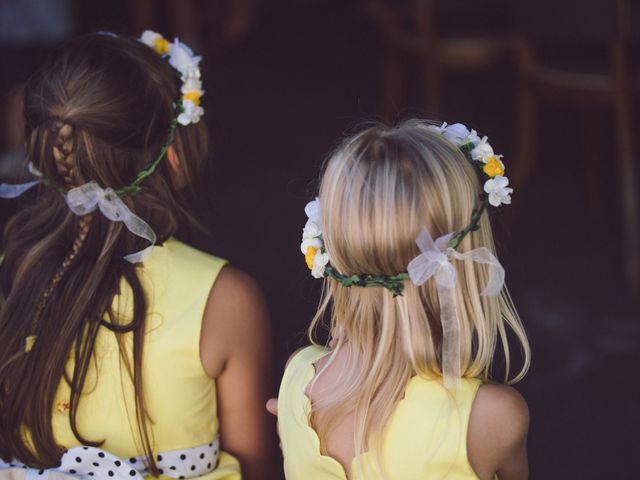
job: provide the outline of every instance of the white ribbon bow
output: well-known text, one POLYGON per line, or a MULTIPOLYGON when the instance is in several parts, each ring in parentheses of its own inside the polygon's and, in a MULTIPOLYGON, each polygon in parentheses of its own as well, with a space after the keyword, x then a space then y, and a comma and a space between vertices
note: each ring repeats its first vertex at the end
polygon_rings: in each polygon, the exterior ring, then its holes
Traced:
POLYGON ((74 214, 82 216, 99 209, 102 214, 110 220, 123 222, 130 232, 149 241, 151 245, 140 251, 124 256, 125 260, 135 264, 144 260, 150 253, 156 241, 156 235, 150 226, 127 207, 113 189, 109 188, 103 189, 96 182, 92 181, 69 191, 65 197, 66 203, 74 214))
POLYGON ((486 246, 462 253, 448 247, 448 243, 453 234, 448 234, 433 240, 428 230, 424 227, 416 239, 416 243, 422 253, 410 262, 407 268, 411 281, 416 285, 421 285, 431 278, 435 278, 438 297, 440 305, 440 311, 443 334, 442 361, 443 383, 447 389, 457 389, 460 384, 461 369, 460 364, 460 321, 458 315, 455 290, 455 286, 457 282, 457 272, 450 259, 467 260, 489 265, 489 280, 481 295, 486 296, 497 296, 504 285, 505 272, 498 260, 486 246))
MULTIPOLYGON (((140 251, 125 256, 124 259, 134 264, 144 261, 150 253, 156 241, 156 236, 152 228, 143 220, 134 214, 124 203, 113 189, 109 188, 103 189, 96 182, 92 181, 69 191, 65 197, 65 201, 72 212, 77 215, 82 216, 92 212, 98 208, 105 217, 112 221, 122 221, 130 232, 149 241, 150 246, 140 251)), ((0 183, 0 198, 15 198, 36 185, 42 183, 42 179, 17 185, 0 183)))

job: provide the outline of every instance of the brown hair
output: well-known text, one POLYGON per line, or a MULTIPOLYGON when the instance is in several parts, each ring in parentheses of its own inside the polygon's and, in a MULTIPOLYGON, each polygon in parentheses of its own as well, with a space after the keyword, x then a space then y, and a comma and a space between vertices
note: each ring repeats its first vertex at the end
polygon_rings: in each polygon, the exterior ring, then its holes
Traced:
MULTIPOLYGON (((51 412, 59 383, 66 380, 71 387, 70 424, 77 439, 85 445, 100 445, 105 439, 85 438, 77 422, 77 414, 98 331, 102 326, 114 332, 120 344, 121 359, 131 377, 136 393, 136 421, 141 449, 145 452, 152 473, 157 474, 145 405, 141 369, 147 300, 134 266, 122 257, 145 247, 145 240, 131 234, 120 222, 111 222, 98 212, 81 217, 72 214, 59 190, 42 186, 36 198, 11 219, 4 232, 5 255, 0 268, 0 285, 4 299, 0 313, 0 455, 7 461, 14 457, 31 466, 50 467, 58 464, 62 453, 53 436, 51 412), (125 319, 112 306, 113 298, 123 287, 133 292, 133 316, 125 319), (70 351, 74 352, 74 369, 69 376, 64 371, 70 351), (25 338, 36 336, 32 351, 25 353, 25 338), (132 356, 124 346, 124 337, 133 336, 132 356)), ((67 190, 90 181, 117 189, 129 185, 139 171, 156 158, 166 140, 179 92, 179 81, 176 71, 150 48, 134 39, 94 33, 71 41, 58 50, 26 85, 25 111, 28 159, 47 177, 67 190)), ((162 161, 155 173, 145 180, 143 192, 121 198, 134 213, 147 221, 158 235, 159 243, 173 234, 189 216, 182 204, 181 193, 166 162, 162 161)), ((184 168, 187 181, 190 185, 207 159, 208 140, 203 120, 196 124, 177 128, 173 143, 184 168)))

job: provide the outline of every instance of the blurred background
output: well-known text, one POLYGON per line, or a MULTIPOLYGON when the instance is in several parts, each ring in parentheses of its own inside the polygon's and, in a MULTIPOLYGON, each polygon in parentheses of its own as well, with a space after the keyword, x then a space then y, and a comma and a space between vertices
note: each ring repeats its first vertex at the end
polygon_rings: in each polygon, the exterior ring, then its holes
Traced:
MULTIPOLYGON (((182 237, 193 245, 226 258, 253 275, 264 288, 273 320, 273 340, 275 349, 274 394, 288 355, 306 342, 305 329, 317 306, 320 284, 311 278, 299 250, 305 203, 315 195, 320 164, 340 139, 363 121, 393 121, 412 116, 468 125, 489 136, 497 151, 504 154, 508 175, 515 188, 512 206, 492 212, 499 248, 512 295, 531 338, 534 364, 527 378, 517 386, 529 403, 531 414, 529 449, 533 479, 632 479, 640 472, 640 289, 638 106, 640 95, 640 0, 113 0, 106 2, 71 0, 0 0, 1 181, 11 181, 22 158, 21 86, 53 46, 74 35, 97 30, 137 35, 147 28, 178 36, 203 56, 206 119, 213 139, 211 172, 207 180, 207 195, 194 206, 211 234, 185 233, 182 237)), ((18 200, 2 202, 1 224, 20 206, 18 200)))

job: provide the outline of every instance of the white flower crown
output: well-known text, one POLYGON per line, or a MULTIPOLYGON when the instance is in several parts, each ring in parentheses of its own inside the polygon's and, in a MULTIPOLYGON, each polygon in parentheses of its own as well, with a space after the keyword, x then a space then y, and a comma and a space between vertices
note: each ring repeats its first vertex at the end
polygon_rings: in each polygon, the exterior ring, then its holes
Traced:
POLYGON ((484 190, 487 194, 489 203, 494 207, 511 203, 512 188, 508 187, 508 178, 504 176, 505 166, 502 161, 503 155, 496 155, 486 136, 480 138, 475 130, 470 130, 464 125, 460 123, 449 125, 445 121, 441 126, 429 125, 427 129, 439 133, 456 146, 461 149, 472 162, 483 162, 482 171, 488 178, 484 184, 484 190))
POLYGON ((430 130, 441 134, 458 148, 474 166, 478 168, 486 179, 479 202, 474 209, 469 224, 458 232, 446 234, 434 239, 424 226, 415 241, 421 253, 411 260, 404 272, 391 272, 387 275, 375 275, 364 273, 349 275, 342 274, 333 268, 323 240, 319 198, 309 202, 305 209, 308 219, 303 230, 301 250, 314 278, 330 277, 344 287, 383 287, 390 291, 393 297, 402 296, 407 280, 418 286, 434 278, 439 304, 443 336, 442 343, 442 374, 444 387, 456 391, 460 385, 461 372, 460 357, 460 320, 457 313, 455 288, 457 281, 457 271, 452 261, 469 261, 485 265, 488 269, 488 280, 480 296, 498 296, 503 287, 505 272, 499 261, 487 247, 481 247, 461 253, 456 250, 466 235, 478 228, 480 219, 488 204, 497 207, 511 202, 512 189, 508 187, 508 180, 504 175, 504 166, 501 155, 496 155, 486 137, 480 138, 475 130, 470 131, 462 124, 448 125, 444 123, 440 126, 428 126, 430 130))
MULTIPOLYGON (((488 204, 497 207, 503 204, 510 204, 513 189, 508 187, 509 181, 505 174, 505 166, 501 159, 504 156, 495 154, 493 148, 488 142, 488 137, 480 137, 475 130, 469 130, 465 125, 458 123, 449 126, 446 122, 439 126, 430 125, 426 128, 442 135, 462 151, 470 162, 478 167, 486 179, 483 186, 484 193, 480 204, 475 210, 469 225, 459 232, 450 235, 447 246, 452 249, 456 248, 467 234, 475 229, 482 213, 488 204)), ((323 242, 319 199, 317 198, 307 204, 305 209, 308 219, 303 230, 302 240, 300 248, 305 257, 306 263, 314 278, 322 278, 330 274, 335 277, 339 274, 328 267, 330 259, 323 242)), ((365 274, 363 275, 350 277, 347 281, 341 278, 336 279, 346 286, 371 284, 378 285, 378 278, 365 274)), ((385 277, 384 287, 394 287, 402 280, 397 276, 385 277)))
POLYGON ((199 64, 202 58, 194 55, 193 51, 187 46, 176 38, 172 44, 160 34, 150 30, 146 30, 141 34, 140 41, 153 49, 163 57, 167 57, 170 65, 179 72, 182 83, 181 90, 181 111, 176 120, 182 125, 196 124, 204 113, 204 109, 200 105, 200 100, 204 92, 202 85, 199 64))

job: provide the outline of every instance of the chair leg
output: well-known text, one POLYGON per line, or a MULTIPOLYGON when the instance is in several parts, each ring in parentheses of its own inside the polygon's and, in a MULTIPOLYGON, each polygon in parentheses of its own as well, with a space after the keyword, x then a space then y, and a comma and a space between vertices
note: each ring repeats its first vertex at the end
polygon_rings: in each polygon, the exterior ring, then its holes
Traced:
POLYGON ((425 111, 431 118, 441 118, 444 113, 444 103, 442 83, 443 68, 440 56, 440 48, 441 42, 436 27, 436 0, 421 0, 415 3, 415 28, 421 48, 418 58, 421 68, 423 103, 425 111))
POLYGON ((614 107, 619 150, 619 166, 620 188, 623 216, 623 226, 625 237, 625 257, 626 267, 630 288, 633 293, 640 293, 640 233, 638 201, 638 178, 636 148, 634 134, 634 120, 632 110, 632 101, 627 60, 626 50, 621 43, 615 43, 612 47, 612 65, 616 87, 614 97, 614 107))
POLYGON ((602 191, 598 174, 600 167, 599 163, 601 154, 599 150, 600 145, 599 138, 599 132, 598 111, 594 110, 589 110, 584 113, 585 129, 586 133, 585 138, 585 149, 586 183, 589 203, 592 210, 598 210, 602 204, 602 191))
POLYGON ((386 122, 393 123, 397 120, 405 99, 405 77, 404 72, 405 68, 403 54, 391 45, 386 44, 384 48, 383 59, 383 115, 386 122))
POLYGON ((423 92, 424 97, 423 100, 425 111, 431 118, 436 118, 441 119, 444 112, 444 91, 442 87, 441 76, 442 74, 438 60, 435 56, 435 52, 431 52, 424 57, 422 62, 423 92))
POLYGON ((523 188, 528 181, 530 175, 533 169, 535 150, 535 138, 537 109, 532 88, 526 81, 521 81, 518 90, 516 102, 517 112, 516 153, 514 162, 510 164, 510 177, 515 188, 523 188))

